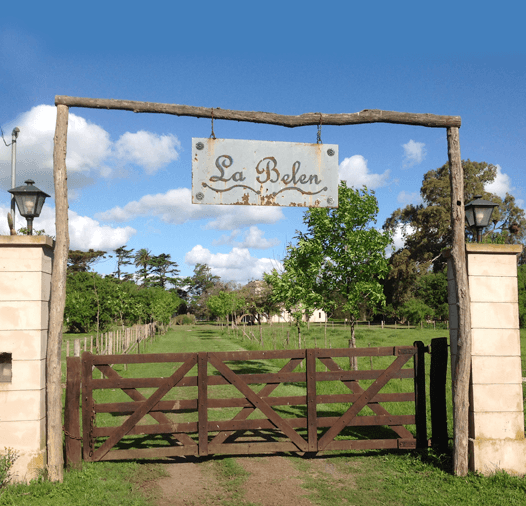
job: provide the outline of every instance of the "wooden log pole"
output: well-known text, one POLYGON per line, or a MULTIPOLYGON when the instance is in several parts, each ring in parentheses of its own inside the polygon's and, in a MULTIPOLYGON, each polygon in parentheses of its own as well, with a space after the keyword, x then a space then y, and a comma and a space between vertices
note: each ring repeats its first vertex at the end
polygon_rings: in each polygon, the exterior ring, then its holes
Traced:
POLYGON ((47 466, 49 480, 54 481, 63 481, 62 420, 61 355, 63 316, 65 306, 67 261, 69 249, 67 181, 66 159, 68 119, 69 111, 67 105, 58 105, 54 141, 53 164, 55 199, 56 229, 56 237, 51 285, 49 328, 46 359, 47 369, 47 450, 48 461, 47 466))
POLYGON ((448 127, 447 132, 449 167, 450 171, 451 198, 452 248, 453 269, 456 288, 458 315, 457 346, 458 352, 456 365, 452 375, 454 422, 454 446, 453 469, 455 475, 464 476, 468 473, 468 428, 469 406, 469 391, 471 356, 471 325, 470 302, 465 249, 465 222, 464 181, 460 150, 458 127, 448 127))
POLYGON ((324 125, 346 125, 376 123, 385 123, 402 124, 440 128, 461 127, 461 116, 448 116, 429 114, 386 111, 375 109, 366 109, 356 113, 326 114, 318 112, 308 113, 294 116, 265 112, 232 110, 218 108, 123 100, 62 96, 58 94, 55 98, 55 104, 76 107, 121 110, 126 110, 138 113, 157 113, 200 118, 213 118, 217 120, 229 120, 276 125, 290 128, 323 124, 324 125))

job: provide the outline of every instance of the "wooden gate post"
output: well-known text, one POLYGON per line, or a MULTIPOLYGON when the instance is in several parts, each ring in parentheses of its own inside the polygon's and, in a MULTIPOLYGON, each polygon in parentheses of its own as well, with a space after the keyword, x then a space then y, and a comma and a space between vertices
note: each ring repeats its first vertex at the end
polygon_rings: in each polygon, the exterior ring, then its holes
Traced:
POLYGON ((446 396, 446 382, 447 370, 448 350, 447 337, 435 338, 431 340, 431 359, 430 382, 431 423, 432 429, 432 446, 437 452, 441 454, 446 452, 448 448, 448 434, 447 419, 446 396))
POLYGON ((79 357, 67 357, 67 373, 66 394, 64 420, 65 444, 66 465, 70 466, 76 469, 82 469, 81 447, 79 402, 81 386, 81 361, 79 357))
POLYGON ((205 351, 198 353, 198 414, 199 456, 204 456, 208 455, 208 402, 207 391, 208 375, 207 371, 208 361, 208 355, 205 351))
POLYGON ((428 448, 426 418, 426 403, 425 380, 425 356, 426 348, 423 342, 417 341, 412 344, 418 349, 414 357, 414 379, 415 401, 415 415, 417 448, 428 448))

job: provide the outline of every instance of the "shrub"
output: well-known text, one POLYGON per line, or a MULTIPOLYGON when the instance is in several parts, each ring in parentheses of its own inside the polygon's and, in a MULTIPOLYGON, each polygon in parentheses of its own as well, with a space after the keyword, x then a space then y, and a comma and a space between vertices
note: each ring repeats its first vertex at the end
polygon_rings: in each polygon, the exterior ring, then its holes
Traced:
POLYGON ((196 319, 195 315, 191 314, 187 314, 185 315, 180 315, 176 316, 174 320, 173 320, 176 325, 192 325, 196 323, 196 319))
POLYGON ((11 470, 13 466, 19 455, 17 451, 10 448, 4 448, 4 453, 0 453, 0 488, 6 486, 12 477, 11 470))

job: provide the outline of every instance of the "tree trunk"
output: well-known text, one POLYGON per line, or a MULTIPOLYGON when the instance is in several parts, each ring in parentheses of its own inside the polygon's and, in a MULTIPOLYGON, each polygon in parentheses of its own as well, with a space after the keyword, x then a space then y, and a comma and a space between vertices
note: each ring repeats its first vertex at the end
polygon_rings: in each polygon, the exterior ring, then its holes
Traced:
POLYGON ((62 418, 61 358, 62 330, 65 303, 67 262, 69 249, 67 182, 66 155, 67 143, 68 107, 64 105, 57 105, 57 111, 56 130, 54 140, 53 165, 55 195, 56 223, 56 238, 51 285, 49 328, 46 359, 47 363, 47 452, 48 462, 47 467, 49 479, 53 481, 63 481, 62 418))
POLYGON ((465 476, 468 471, 468 432, 469 410, 469 389, 471 362, 471 323, 469 290, 466 263, 465 240, 465 233, 464 182, 460 151, 458 128, 448 128, 447 133, 451 191, 451 217, 453 232, 452 256, 458 309, 457 360, 453 376, 454 439, 454 447, 453 470, 456 475, 465 476))

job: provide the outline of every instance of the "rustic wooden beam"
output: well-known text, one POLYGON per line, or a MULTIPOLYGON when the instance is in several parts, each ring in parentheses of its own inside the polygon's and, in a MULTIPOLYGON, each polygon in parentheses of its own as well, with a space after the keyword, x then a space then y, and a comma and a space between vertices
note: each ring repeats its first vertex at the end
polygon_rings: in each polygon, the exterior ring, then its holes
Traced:
POLYGON ((453 470, 456 475, 465 476, 468 471, 468 427, 469 405, 469 389, 471 362, 471 325, 470 302, 466 260, 465 241, 465 223, 464 180, 461 159, 458 128, 452 127, 447 129, 448 150, 451 192, 451 219, 453 235, 452 253, 454 276, 456 287, 458 318, 457 345, 458 352, 456 366, 453 372, 454 441, 454 449, 453 470))
POLYGON ((348 125, 374 123, 384 123, 403 124, 438 128, 461 127, 461 116, 448 116, 423 113, 411 113, 370 109, 354 113, 328 114, 319 112, 307 113, 294 116, 265 112, 232 110, 218 108, 123 100, 76 97, 57 95, 55 99, 55 104, 71 107, 122 110, 132 111, 136 113, 158 113, 201 118, 210 118, 277 125, 290 128, 320 124, 327 125, 348 125))
POLYGON ((65 306, 67 261, 69 250, 67 181, 66 159, 67 141, 68 115, 69 111, 66 105, 58 105, 57 110, 56 128, 54 139, 53 166, 55 196, 56 236, 51 284, 49 324, 46 361, 47 365, 47 438, 48 476, 51 481, 63 481, 62 418, 61 357, 63 315, 65 306))

